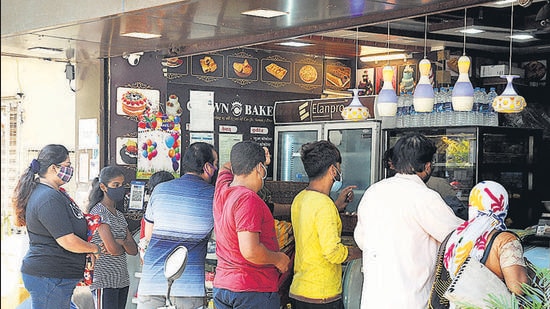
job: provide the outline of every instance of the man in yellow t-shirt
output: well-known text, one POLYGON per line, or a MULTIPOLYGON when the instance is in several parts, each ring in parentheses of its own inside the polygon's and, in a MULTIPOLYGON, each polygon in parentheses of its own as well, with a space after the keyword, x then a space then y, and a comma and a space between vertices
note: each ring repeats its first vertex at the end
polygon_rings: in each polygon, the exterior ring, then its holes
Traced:
POLYGON ((342 294, 342 263, 351 260, 361 258, 361 251, 355 247, 348 247, 342 244, 341 239, 342 224, 339 214, 353 198, 353 189, 357 186, 349 186, 343 189, 335 203, 329 196, 330 191, 338 191, 342 185, 341 156, 336 146, 328 141, 322 141, 304 144, 301 149, 301 158, 306 172, 309 178, 308 187, 302 191, 294 198, 291 208, 291 220, 296 244, 295 253, 294 275, 289 295, 294 301, 294 308, 299 309, 320 308, 343 308, 342 294))

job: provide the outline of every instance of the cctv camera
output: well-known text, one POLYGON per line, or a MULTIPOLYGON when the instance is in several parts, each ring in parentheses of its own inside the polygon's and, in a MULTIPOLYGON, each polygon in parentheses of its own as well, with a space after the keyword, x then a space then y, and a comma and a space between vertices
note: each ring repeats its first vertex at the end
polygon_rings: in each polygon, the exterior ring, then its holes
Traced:
POLYGON ((143 52, 141 52, 137 53, 125 54, 124 53, 123 58, 127 59, 128 63, 132 66, 135 66, 139 64, 140 58, 143 54, 143 52))

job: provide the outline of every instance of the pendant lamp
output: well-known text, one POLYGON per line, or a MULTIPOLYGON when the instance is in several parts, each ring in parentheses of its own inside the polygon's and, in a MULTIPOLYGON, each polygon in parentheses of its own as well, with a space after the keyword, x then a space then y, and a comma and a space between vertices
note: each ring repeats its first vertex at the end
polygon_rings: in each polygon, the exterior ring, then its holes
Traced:
POLYGON ((426 53, 427 45, 427 15, 425 16, 424 49, 424 58, 419 62, 419 66, 420 78, 418 83, 414 91, 413 98, 413 105, 416 112, 433 112, 434 100, 435 97, 432 85, 430 81, 429 76, 431 72, 431 62, 427 58, 427 51, 426 53))
MULTIPOLYGON (((383 86, 379 93, 376 101, 376 105, 377 111, 379 116, 395 116, 397 111, 397 102, 398 100, 395 89, 393 87, 393 81, 394 71, 393 67, 389 65, 389 59, 388 64, 383 67, 383 86)), ((388 21, 387 32, 387 43, 388 55, 389 53, 390 27, 388 21)))
MULTIPOLYGON (((365 120, 371 116, 368 108, 362 105, 359 99, 358 94, 360 90, 357 87, 357 81, 354 89, 347 89, 353 92, 353 96, 352 100, 348 106, 344 107, 341 113, 343 120, 350 120, 354 121, 365 120)), ((357 73, 358 66, 357 68, 358 50, 358 26, 356 29, 355 52, 355 68, 357 73)))
POLYGON ((522 96, 518 95, 514 88, 512 83, 513 79, 520 76, 511 74, 512 68, 512 46, 513 24, 513 16, 514 2, 512 2, 511 7, 510 35, 509 58, 509 74, 501 76, 501 78, 505 78, 507 80, 507 84, 505 89, 502 94, 498 96, 493 100, 492 105, 493 109, 497 112, 502 113, 517 113, 522 111, 527 104, 525 100, 522 96))
POLYGON ((464 11, 464 20, 463 43, 463 54, 458 60, 459 77, 453 88, 451 97, 453 110, 458 111, 472 111, 474 102, 474 89, 471 82, 469 78, 469 71, 471 63, 470 59, 465 52, 466 41, 467 13, 466 15, 466 8, 464 11))

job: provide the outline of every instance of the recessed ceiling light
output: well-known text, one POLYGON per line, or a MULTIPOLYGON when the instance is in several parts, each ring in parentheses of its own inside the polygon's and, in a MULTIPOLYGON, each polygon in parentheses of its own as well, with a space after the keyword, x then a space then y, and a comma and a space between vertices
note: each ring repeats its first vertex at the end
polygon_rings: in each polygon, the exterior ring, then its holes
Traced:
POLYGON ((515 34, 511 36, 507 36, 510 38, 511 37, 513 39, 522 40, 526 40, 534 38, 532 35, 528 34, 515 34))
POLYGON ((289 41, 287 42, 283 42, 278 44, 278 45, 294 47, 303 47, 312 45, 314 45, 310 43, 298 42, 293 41, 289 41))
POLYGON ((142 39, 150 39, 162 37, 161 36, 160 34, 147 33, 141 32, 130 32, 128 33, 121 34, 121 36, 137 38, 142 39))
POLYGON ((254 9, 256 10, 252 10, 241 12, 241 14, 246 15, 258 17, 269 18, 271 18, 286 15, 290 14, 287 12, 278 11, 274 10, 266 9, 254 9))
POLYGON ((473 28, 467 28, 469 29, 465 29, 459 30, 459 32, 469 34, 476 34, 480 33, 485 32, 484 30, 473 28))
POLYGON ((63 49, 59 48, 55 48, 36 46, 38 47, 31 47, 27 49, 30 51, 46 54, 54 55, 59 54, 63 52, 63 49))

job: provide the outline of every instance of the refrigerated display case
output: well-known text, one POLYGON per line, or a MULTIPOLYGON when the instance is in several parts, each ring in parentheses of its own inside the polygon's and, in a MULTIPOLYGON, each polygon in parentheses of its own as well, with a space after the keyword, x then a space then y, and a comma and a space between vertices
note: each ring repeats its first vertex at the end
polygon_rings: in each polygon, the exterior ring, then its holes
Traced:
POLYGON ((418 132, 425 135, 434 141, 437 147, 437 151, 435 159, 435 169, 432 176, 446 179, 456 191, 457 197, 467 206, 469 194, 472 187, 480 181, 485 180, 491 180, 499 182, 509 191, 509 207, 507 224, 513 228, 523 228, 536 224, 541 214, 540 199, 541 182, 539 178, 537 167, 540 157, 539 149, 542 141, 542 130, 534 129, 503 127, 468 126, 464 127, 443 127, 382 129, 383 151, 394 145, 399 138, 409 133, 418 132))
MULTIPOLYGON (((281 181, 288 181, 309 182, 300 157, 300 148, 304 143, 320 140, 328 140, 335 144, 341 152, 342 160, 341 166, 343 178, 343 187, 350 185, 358 186, 354 191, 355 198, 346 208, 347 212, 352 213, 356 211, 358 203, 366 189, 379 178, 377 171, 377 164, 379 156, 380 140, 380 121, 372 120, 356 122, 340 121, 289 125, 275 125, 274 172, 274 180, 281 181)), ((338 195, 330 196, 336 199, 338 195)))

